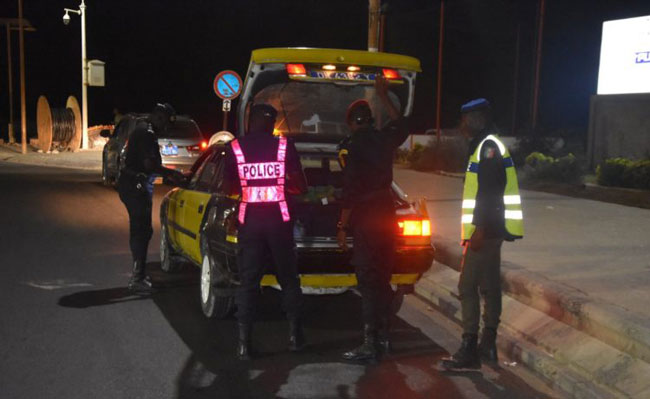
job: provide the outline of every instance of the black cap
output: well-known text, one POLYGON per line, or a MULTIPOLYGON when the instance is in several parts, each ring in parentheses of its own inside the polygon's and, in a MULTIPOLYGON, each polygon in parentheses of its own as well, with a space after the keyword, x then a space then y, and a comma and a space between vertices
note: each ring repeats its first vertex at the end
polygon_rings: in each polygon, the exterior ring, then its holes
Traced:
POLYGON ((262 117, 266 119, 270 119, 275 120, 277 116, 277 112, 275 108, 270 105, 266 104, 255 104, 250 108, 249 118, 262 117))

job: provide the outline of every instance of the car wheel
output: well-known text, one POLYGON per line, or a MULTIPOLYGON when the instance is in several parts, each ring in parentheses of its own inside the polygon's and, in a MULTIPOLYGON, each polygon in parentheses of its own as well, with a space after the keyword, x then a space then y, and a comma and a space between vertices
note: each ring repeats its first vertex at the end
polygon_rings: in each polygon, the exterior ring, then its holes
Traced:
POLYGON ((169 241, 168 230, 165 223, 161 223, 160 245, 160 249, 161 269, 165 272, 169 273, 175 271, 179 269, 181 264, 170 245, 169 241))
POLYGON ((200 283, 200 297, 203 314, 208 318, 213 318, 222 319, 227 317, 233 312, 235 305, 233 296, 218 296, 215 291, 214 284, 216 268, 214 262, 209 253, 205 253, 202 260, 200 283))

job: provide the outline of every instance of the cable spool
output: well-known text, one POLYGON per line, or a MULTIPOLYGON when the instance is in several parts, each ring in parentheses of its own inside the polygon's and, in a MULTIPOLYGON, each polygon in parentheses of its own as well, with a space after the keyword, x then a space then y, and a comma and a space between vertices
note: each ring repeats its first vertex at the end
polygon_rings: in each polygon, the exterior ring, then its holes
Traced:
POLYGON ((38 147, 44 152, 49 152, 54 144, 59 148, 75 151, 80 148, 81 138, 81 112, 76 98, 72 96, 68 97, 66 104, 66 108, 61 109, 51 108, 45 96, 40 96, 37 105, 37 115, 38 147))

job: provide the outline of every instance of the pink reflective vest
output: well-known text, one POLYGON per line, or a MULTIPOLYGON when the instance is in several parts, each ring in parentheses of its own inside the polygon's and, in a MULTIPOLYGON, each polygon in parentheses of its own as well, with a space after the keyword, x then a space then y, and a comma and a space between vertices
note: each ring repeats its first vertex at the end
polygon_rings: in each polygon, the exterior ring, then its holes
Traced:
POLYGON ((285 164, 287 141, 286 137, 280 137, 279 141, 276 161, 272 162, 247 163, 243 152, 237 140, 232 140, 231 145, 237 161, 238 173, 242 190, 242 195, 238 217, 240 223, 243 224, 245 220, 246 208, 249 203, 269 203, 273 202, 278 203, 281 213, 284 222, 290 221, 290 217, 285 197, 285 164), (276 185, 263 185, 263 181, 268 181, 275 180, 276 185))

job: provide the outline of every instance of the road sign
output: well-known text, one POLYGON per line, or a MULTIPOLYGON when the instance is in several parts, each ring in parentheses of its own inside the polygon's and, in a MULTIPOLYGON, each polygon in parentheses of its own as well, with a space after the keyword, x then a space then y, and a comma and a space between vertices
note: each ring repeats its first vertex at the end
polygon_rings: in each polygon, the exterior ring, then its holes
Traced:
POLYGON ((240 93, 242 88, 242 80, 236 72, 230 70, 226 70, 219 73, 215 78, 213 84, 214 90, 218 97, 225 100, 235 99, 240 93))
POLYGON ((222 107, 222 111, 226 112, 230 112, 231 110, 231 100, 227 99, 224 99, 223 102, 222 107))

